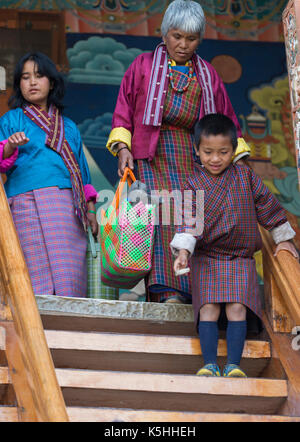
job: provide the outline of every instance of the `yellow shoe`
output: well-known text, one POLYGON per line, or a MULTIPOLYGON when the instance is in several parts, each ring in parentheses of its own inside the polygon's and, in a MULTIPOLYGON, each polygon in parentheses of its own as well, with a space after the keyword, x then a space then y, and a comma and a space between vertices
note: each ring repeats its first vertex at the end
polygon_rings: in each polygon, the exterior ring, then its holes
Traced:
POLYGON ((233 377, 246 378, 247 376, 244 372, 238 365, 234 364, 227 364, 224 368, 223 373, 223 377, 233 377))
POLYGON ((206 364, 205 366, 198 370, 199 371, 195 374, 198 376, 218 377, 222 376, 221 375, 220 370, 217 364, 215 364, 209 363, 211 364, 206 364))

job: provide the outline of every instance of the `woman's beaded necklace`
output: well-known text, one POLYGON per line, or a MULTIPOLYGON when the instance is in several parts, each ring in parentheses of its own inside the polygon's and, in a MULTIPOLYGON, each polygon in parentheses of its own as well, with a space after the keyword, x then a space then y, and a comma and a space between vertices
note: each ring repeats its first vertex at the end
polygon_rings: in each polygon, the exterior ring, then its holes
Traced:
POLYGON ((187 63, 188 68, 189 67, 188 77, 187 82, 183 88, 177 88, 174 84, 172 68, 172 61, 168 56, 168 65, 169 75, 171 86, 174 91, 178 93, 182 93, 186 91, 188 88, 190 83, 191 83, 193 75, 193 65, 191 60, 190 59, 187 63))

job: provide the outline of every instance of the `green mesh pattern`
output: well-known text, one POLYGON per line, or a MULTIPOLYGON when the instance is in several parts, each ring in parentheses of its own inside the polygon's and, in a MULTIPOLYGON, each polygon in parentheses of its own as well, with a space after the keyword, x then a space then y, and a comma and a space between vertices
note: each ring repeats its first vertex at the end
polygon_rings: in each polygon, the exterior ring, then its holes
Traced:
POLYGON ((141 202, 133 206, 125 199, 121 205, 117 215, 115 210, 111 205, 105 213, 106 219, 103 218, 100 227, 100 238, 102 253, 102 268, 101 279, 108 284, 119 287, 126 287, 133 286, 133 280, 135 284, 147 274, 151 268, 151 259, 155 229, 155 206, 146 206, 141 202))

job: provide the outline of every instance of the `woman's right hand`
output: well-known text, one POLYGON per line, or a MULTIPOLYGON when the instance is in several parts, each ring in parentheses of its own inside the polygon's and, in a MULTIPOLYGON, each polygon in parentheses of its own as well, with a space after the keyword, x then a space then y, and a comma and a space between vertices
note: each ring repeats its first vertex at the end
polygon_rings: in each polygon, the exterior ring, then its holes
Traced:
POLYGON ((7 143, 5 144, 3 157, 6 158, 10 157, 14 152, 17 147, 25 144, 30 140, 26 136, 24 132, 17 132, 13 134, 7 139, 7 143))
POLYGON ((131 153, 128 148, 124 145, 119 145, 118 148, 118 173, 119 177, 122 177, 124 173, 126 167, 129 167, 132 171, 134 168, 133 157, 131 153))

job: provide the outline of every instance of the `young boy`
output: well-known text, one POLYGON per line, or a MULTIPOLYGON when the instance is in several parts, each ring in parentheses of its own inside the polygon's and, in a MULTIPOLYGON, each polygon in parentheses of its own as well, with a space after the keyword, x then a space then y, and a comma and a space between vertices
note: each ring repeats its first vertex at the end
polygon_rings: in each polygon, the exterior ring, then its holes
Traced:
MULTIPOLYGON (((217 362, 218 326, 217 322, 221 311, 221 303, 225 303, 225 308, 228 324, 226 333, 227 345, 227 362, 222 376, 231 377, 247 377, 239 366, 247 331, 246 308, 250 309, 261 318, 261 308, 255 262, 253 255, 262 246, 258 223, 270 232, 277 246, 276 252, 281 249, 289 250, 297 259, 298 254, 290 240, 296 235, 288 222, 284 210, 259 177, 249 167, 230 163, 237 144, 237 137, 235 125, 228 117, 220 114, 209 114, 196 123, 195 132, 196 153, 202 164, 195 167, 195 172, 187 181, 184 189, 192 191, 194 195, 199 190, 204 190, 204 228, 202 234, 197 235, 192 231, 189 223, 185 222, 178 230, 170 244, 173 254, 177 257, 174 263, 174 272, 186 268, 191 257, 192 296, 196 322, 205 365, 197 372, 198 376, 221 376, 217 362)), ((195 202, 189 210, 195 214, 195 202)))

